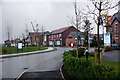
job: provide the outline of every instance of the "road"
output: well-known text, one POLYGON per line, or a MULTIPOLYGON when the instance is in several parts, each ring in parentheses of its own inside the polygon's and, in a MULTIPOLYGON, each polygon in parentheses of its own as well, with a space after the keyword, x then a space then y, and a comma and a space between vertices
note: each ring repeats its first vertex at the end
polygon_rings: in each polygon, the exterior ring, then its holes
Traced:
POLYGON ((120 62, 120 50, 115 50, 111 51, 105 52, 103 54, 103 60, 106 61, 119 62, 120 62))
POLYGON ((16 78, 20 76, 23 72, 35 72, 48 71, 52 71, 59 70, 59 69, 61 66, 63 60, 62 56, 63 58, 63 53, 64 51, 72 49, 73 48, 66 48, 58 47, 56 51, 48 52, 40 54, 29 55, 25 56, 14 57, 10 58, 0 59, 0 64, 2 64, 2 78, 16 78))

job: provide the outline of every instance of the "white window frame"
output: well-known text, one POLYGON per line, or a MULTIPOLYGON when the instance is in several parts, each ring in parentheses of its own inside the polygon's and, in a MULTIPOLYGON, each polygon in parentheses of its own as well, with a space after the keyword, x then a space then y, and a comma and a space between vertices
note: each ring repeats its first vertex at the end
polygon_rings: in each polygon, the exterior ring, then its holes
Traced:
POLYGON ((59 37, 61 37, 61 34, 59 34, 59 37))

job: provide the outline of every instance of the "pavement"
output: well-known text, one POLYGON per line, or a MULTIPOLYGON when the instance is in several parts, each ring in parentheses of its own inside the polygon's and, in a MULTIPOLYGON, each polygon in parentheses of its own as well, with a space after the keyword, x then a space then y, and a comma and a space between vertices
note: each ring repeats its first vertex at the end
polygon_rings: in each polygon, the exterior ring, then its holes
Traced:
POLYGON ((30 55, 34 54, 43 53, 55 50, 55 48, 51 47, 47 48, 49 49, 37 51, 29 52, 20 53, 14 54, 2 55, 0 55, 0 59, 5 58, 15 57, 19 56, 30 55))
POLYGON ((24 73, 22 77, 17 80, 27 80, 25 79, 32 80, 61 80, 61 78, 59 70, 54 70, 56 71, 52 71, 38 72, 26 72, 25 75, 24 73))
POLYGON ((109 61, 116 62, 120 62, 120 50, 115 50, 111 51, 105 52, 103 54, 103 61, 109 61))
MULTIPOLYGON (((113 51, 103 52, 103 61, 109 61, 116 62, 120 62, 120 50, 111 50, 113 51)), ((90 50, 90 52, 94 52, 94 48, 90 48, 89 52, 90 50)))

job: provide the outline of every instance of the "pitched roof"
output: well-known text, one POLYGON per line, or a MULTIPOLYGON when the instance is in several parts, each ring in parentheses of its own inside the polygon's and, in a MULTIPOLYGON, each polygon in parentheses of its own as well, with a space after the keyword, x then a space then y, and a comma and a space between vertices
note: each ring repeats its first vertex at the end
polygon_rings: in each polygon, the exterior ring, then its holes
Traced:
POLYGON ((47 31, 45 32, 44 33, 44 34, 49 35, 52 33, 48 31, 47 31))
POLYGON ((112 18, 112 23, 116 18, 120 23, 120 11, 118 11, 118 12, 114 14, 112 18))
POLYGON ((69 28, 74 26, 68 26, 70 27, 66 27, 55 30, 50 33, 54 34, 61 33, 68 29, 69 28))

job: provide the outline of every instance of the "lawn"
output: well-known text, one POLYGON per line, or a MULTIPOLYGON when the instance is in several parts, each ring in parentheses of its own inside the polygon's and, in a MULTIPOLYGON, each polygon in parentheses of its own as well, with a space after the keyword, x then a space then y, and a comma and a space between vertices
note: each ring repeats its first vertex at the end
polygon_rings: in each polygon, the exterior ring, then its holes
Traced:
POLYGON ((102 63, 106 65, 107 65, 113 68, 114 68, 115 73, 116 72, 120 72, 120 62, 110 62, 106 61, 102 63))
MULTIPOLYGON (((113 68, 115 72, 120 72, 120 62, 115 62, 103 61, 103 64, 106 65, 107 65, 113 68)), ((90 57, 89 55, 88 60, 92 60, 94 63, 94 57, 90 57)), ((82 60, 86 60, 86 57, 81 57, 82 60)))
POLYGON ((23 49, 22 50, 18 50, 17 47, 0 47, 0 55, 13 54, 17 53, 30 52, 35 51, 48 49, 49 48, 41 47, 29 46, 31 47, 23 47, 23 49))

